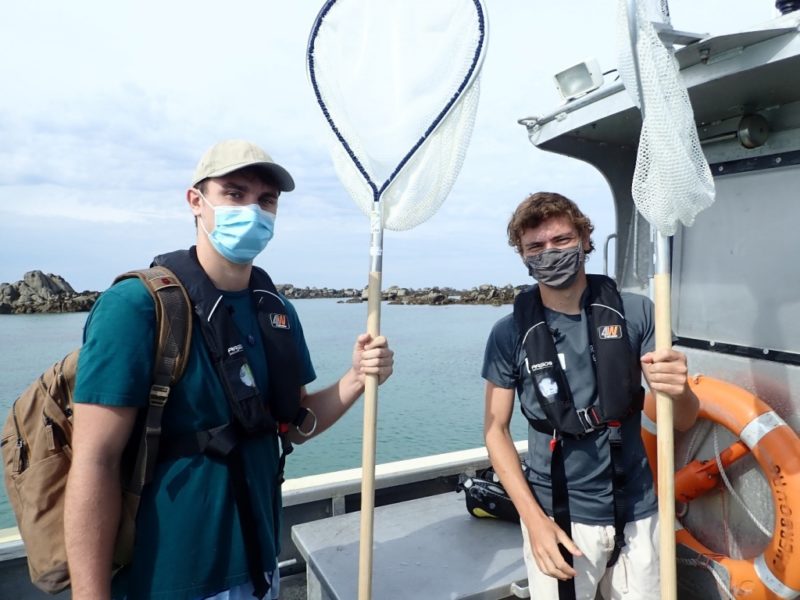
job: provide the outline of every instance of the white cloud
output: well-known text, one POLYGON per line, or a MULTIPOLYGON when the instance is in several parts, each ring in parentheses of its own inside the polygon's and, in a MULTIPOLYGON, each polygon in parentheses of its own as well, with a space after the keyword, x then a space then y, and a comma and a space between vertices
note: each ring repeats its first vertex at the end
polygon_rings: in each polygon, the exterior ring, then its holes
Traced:
MULTIPOLYGON (((104 288, 117 272, 146 264, 152 255, 191 243, 195 233, 183 194, 201 152, 219 139, 241 137, 258 141, 293 173, 299 187, 282 198, 276 238, 261 260, 277 280, 305 285, 362 285, 367 276, 368 223, 337 181, 326 150, 324 125, 306 77, 305 54, 308 35, 321 2, 232 0, 223 6, 214 0, 122 3, 93 0, 44 0, 4 5, 0 53, 0 78, 5 84, 0 100, 0 281, 19 280, 27 269, 40 268, 61 274, 77 288, 104 288)), ((559 191, 581 203, 597 225, 597 245, 615 228, 607 184, 595 170, 583 163, 537 150, 529 142, 518 118, 552 111, 559 102, 551 74, 592 55, 608 70, 616 63, 614 2, 590 0, 556 3, 515 0, 487 0, 490 31, 475 129, 464 166, 449 199, 429 221, 406 233, 386 232, 383 282, 414 286, 441 284, 466 287, 480 283, 520 283, 527 277, 505 239, 505 224, 512 210, 528 193, 540 190, 559 191)), ((678 29, 721 32, 772 18, 774 11, 769 1, 731 8, 726 0, 672 0, 673 22, 678 29)))
POLYGON ((58 219, 65 228, 79 227, 83 224, 136 224, 159 223, 163 225, 165 221, 184 221, 192 218, 185 204, 174 202, 164 202, 163 199, 153 198, 154 194, 143 195, 130 192, 124 192, 125 199, 117 197, 114 205, 108 202, 108 196, 119 196, 119 191, 114 189, 90 189, 79 193, 75 189, 50 184, 36 185, 35 196, 28 187, 10 186, 3 188, 3 193, 15 201, 0 203, 0 218, 9 219, 27 218, 38 219, 58 219))

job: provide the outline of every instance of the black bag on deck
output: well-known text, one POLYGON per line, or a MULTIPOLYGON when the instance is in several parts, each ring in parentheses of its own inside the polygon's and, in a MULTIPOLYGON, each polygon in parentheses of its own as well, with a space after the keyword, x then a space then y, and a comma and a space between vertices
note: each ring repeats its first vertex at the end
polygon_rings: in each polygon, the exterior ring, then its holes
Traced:
POLYGON ((492 467, 490 466, 472 476, 462 473, 459 478, 456 492, 464 491, 467 510, 471 515, 480 518, 493 518, 519 523, 519 515, 512 501, 504 489, 492 467))

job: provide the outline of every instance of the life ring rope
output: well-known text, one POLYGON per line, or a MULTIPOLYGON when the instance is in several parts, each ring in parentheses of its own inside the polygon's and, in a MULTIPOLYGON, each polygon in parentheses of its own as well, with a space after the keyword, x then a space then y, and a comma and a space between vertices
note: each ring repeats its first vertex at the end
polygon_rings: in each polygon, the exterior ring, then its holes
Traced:
POLYGON ((722 577, 707 559, 703 560, 692 558, 684 558, 678 557, 676 560, 678 564, 693 567, 706 569, 714 579, 720 591, 721 591, 726 595, 729 600, 737 600, 728 589, 727 583, 723 581, 722 577))
MULTIPOLYGON (((735 450, 741 448, 742 455, 750 449, 742 442, 738 441, 733 444, 720 453, 718 446, 718 441, 716 433, 716 428, 712 432, 714 445, 715 461, 721 478, 732 497, 735 499, 745 513, 749 516, 751 520, 764 535, 768 538, 772 536, 772 532, 764 525, 759 520, 736 491, 728 478, 724 467, 722 455, 730 452, 731 456, 735 455, 735 450)), ((738 458, 734 457, 728 459, 728 464, 738 458)))

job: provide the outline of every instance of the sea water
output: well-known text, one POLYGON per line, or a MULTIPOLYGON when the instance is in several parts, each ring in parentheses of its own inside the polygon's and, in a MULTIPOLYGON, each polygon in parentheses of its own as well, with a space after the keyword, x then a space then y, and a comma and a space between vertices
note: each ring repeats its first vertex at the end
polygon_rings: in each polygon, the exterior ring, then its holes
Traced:
MULTIPOLYGON (((511 306, 403 306, 384 303, 381 308, 381 329, 395 352, 394 375, 379 390, 376 462, 381 463, 482 446, 484 383, 480 375, 485 340, 494 322, 511 311, 511 306)), ((4 421, 14 399, 47 367, 80 344, 87 313, 40 315, 0 315, 0 418, 4 421)), ((333 383, 349 368, 356 335, 366 329, 366 304, 349 304, 330 299, 294 300, 318 378, 306 387, 311 393, 333 383)), ((361 466, 363 412, 360 400, 339 422, 320 436, 298 447, 287 460, 286 472, 289 478, 361 466)), ((3 488, 0 492, 0 529, 15 525, 3 488)), ((511 422, 514 440, 525 439, 525 421, 516 410, 511 422)))

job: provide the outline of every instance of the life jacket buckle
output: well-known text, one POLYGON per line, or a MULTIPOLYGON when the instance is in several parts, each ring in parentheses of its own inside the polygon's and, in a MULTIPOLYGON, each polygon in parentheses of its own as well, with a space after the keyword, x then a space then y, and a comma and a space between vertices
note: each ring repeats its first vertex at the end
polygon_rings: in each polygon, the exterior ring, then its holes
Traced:
POLYGON ((584 435, 595 431, 601 427, 602 423, 598 414, 594 406, 587 407, 589 408, 576 409, 577 416, 581 425, 584 429, 584 435))
POLYGON ((622 445, 621 421, 616 420, 612 420, 607 422, 607 426, 609 430, 609 442, 613 445, 622 445))

